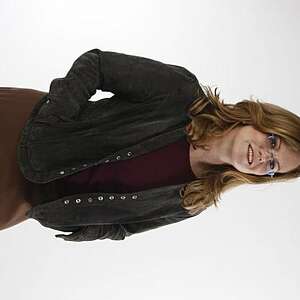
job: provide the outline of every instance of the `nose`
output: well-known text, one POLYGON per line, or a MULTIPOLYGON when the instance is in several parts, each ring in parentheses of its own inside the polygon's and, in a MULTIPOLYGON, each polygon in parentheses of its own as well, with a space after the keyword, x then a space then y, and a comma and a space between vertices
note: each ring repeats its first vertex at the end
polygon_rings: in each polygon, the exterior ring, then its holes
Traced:
POLYGON ((259 162, 271 160, 273 158, 273 154, 275 158, 277 155, 276 156, 274 149, 269 149, 267 150, 259 150, 258 157, 259 162))

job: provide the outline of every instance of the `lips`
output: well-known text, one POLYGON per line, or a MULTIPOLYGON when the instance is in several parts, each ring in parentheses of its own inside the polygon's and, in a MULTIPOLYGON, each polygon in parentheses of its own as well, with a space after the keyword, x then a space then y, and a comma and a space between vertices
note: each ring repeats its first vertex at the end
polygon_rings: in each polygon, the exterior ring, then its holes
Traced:
POLYGON ((247 156, 248 163, 251 165, 253 163, 254 157, 254 152, 252 147, 249 143, 248 147, 247 156), (252 157, 251 160, 252 160, 250 163, 250 152, 252 152, 252 157))

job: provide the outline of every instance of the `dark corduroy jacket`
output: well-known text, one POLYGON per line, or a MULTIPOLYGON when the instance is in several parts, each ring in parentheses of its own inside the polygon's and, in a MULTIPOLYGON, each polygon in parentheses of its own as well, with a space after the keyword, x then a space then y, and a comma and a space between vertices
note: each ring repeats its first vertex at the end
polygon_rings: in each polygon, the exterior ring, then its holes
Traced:
MULTIPOLYGON (((188 106, 199 96, 205 96, 195 75, 183 67, 169 64, 143 57, 96 49, 93 49, 84 53, 75 60, 65 77, 55 79, 51 82, 49 91, 35 106, 22 131, 21 138, 17 148, 18 163, 25 178, 35 183, 46 183, 62 177, 67 176, 96 165, 117 160, 126 160, 162 147, 179 139, 185 135, 184 127, 190 120, 187 115, 188 106), (94 101, 88 101, 98 89, 114 93, 112 97, 94 101)), ((63 231, 73 231, 71 235, 56 235, 70 241, 82 241, 109 238, 113 240, 122 240, 127 236, 183 220, 192 216, 181 206, 180 189, 184 184, 149 189, 133 193, 96 193, 78 194, 64 197, 51 202, 35 206, 26 213, 27 217, 36 219, 44 226, 63 231)))

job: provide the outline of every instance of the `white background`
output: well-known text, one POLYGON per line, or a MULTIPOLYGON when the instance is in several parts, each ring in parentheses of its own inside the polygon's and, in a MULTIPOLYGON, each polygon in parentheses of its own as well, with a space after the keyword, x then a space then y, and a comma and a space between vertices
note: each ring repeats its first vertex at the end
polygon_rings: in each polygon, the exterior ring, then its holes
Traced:
MULTIPOLYGON (((99 299, 192 299, 295 300, 300 298, 300 238, 299 217, 300 213, 299 180, 274 185, 252 186, 243 186, 223 194, 219 210, 212 206, 195 218, 129 237, 122 241, 102 240, 78 243, 64 241, 53 236, 60 232, 41 226, 34 218, 0 232, 0 298, 5 299, 56 300, 99 299)), ((0 0, 0 86, 22 87, 48 91, 50 80, 64 76, 76 58, 85 51, 95 48, 143 56, 169 63, 184 66, 196 75, 202 84, 218 87, 222 100, 233 103, 252 96, 280 105, 300 115, 299 68, 300 2, 296 0, 192 1, 64 1, 60 0, 42 1, 22 1, 0 0)), ((111 95, 100 91, 91 100, 96 100, 111 95)))

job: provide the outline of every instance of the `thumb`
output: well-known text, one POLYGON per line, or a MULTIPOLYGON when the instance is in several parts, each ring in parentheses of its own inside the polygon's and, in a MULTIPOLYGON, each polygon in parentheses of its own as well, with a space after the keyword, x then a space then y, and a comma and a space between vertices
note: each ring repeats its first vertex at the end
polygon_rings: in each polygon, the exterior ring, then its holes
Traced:
POLYGON ((58 234, 56 235, 55 236, 55 237, 65 239, 65 236, 67 235, 62 234, 58 234))

